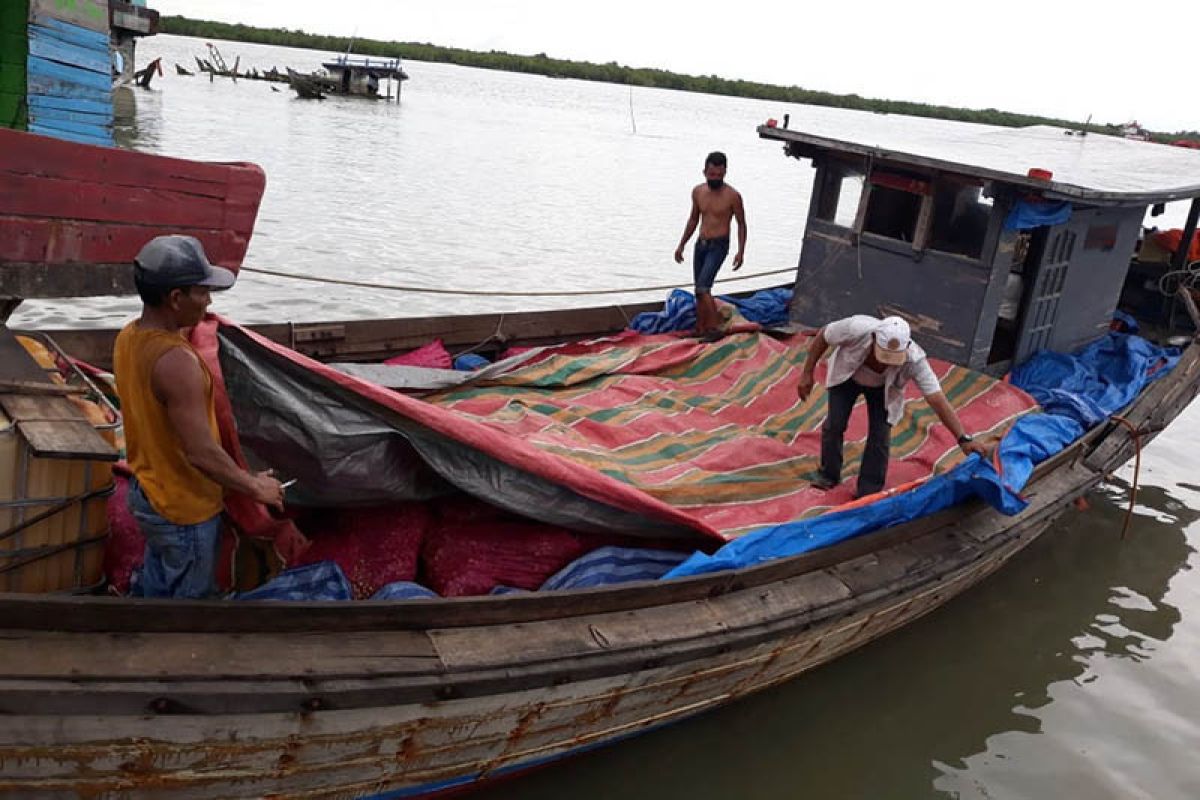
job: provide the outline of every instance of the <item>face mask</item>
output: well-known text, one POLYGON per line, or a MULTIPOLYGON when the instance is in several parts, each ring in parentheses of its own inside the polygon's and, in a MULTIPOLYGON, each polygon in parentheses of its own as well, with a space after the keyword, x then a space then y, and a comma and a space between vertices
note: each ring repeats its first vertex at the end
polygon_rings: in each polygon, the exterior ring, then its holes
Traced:
POLYGON ((719 190, 723 187, 724 183, 723 179, 707 179, 707 184, 710 189, 715 191, 719 190))

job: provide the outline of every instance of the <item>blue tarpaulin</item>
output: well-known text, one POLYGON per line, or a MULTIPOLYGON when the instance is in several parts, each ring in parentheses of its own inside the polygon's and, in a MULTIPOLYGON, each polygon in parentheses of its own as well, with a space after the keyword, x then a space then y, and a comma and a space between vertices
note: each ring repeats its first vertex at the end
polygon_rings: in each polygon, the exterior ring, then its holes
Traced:
MULTIPOLYGON (((669 294, 662 311, 654 312, 644 312, 635 316, 629 324, 629 328, 643 334, 653 334, 687 330, 695 328, 695 299, 691 293, 677 288, 669 294)), ((732 304, 746 320, 766 326, 781 325, 788 321, 788 308, 792 295, 791 288, 778 288, 759 291, 747 298, 719 297, 723 301, 732 304)))
POLYGON ((606 546, 590 552, 570 563, 544 582, 540 590, 555 590, 578 589, 633 581, 658 579, 687 558, 688 554, 676 551, 641 548, 606 546))
POLYGON ((323 561, 283 571, 266 583, 250 591, 238 593, 234 598, 239 600, 308 601, 333 601, 350 600, 353 595, 350 585, 340 567, 332 561, 323 561))
POLYGON ((1042 226, 1047 226, 1065 223, 1070 219, 1072 211, 1071 203, 1065 201, 1061 202, 1035 201, 1021 199, 1015 204, 1006 217, 1004 225, 1006 230, 1024 230, 1042 226))
POLYGON ((731 542, 712 555, 697 553, 663 577, 667 579, 738 568, 814 550, 881 528, 894 526, 943 509, 976 495, 1008 515, 1018 513, 1027 505, 1018 495, 1037 464, 1066 447, 1090 427, 1126 406, 1150 383, 1168 372, 1178 360, 1178 350, 1157 346, 1137 336, 1113 332, 1075 354, 1039 353, 1014 371, 1010 380, 1043 404, 1043 413, 1027 415, 1016 422, 1000 444, 1001 471, 974 455, 949 472, 903 494, 894 495, 867 506, 830 513, 802 521, 760 529, 731 542))
POLYGON ((430 589, 420 584, 410 581, 395 581, 380 588, 370 599, 375 600, 395 600, 435 598, 439 596, 430 589))

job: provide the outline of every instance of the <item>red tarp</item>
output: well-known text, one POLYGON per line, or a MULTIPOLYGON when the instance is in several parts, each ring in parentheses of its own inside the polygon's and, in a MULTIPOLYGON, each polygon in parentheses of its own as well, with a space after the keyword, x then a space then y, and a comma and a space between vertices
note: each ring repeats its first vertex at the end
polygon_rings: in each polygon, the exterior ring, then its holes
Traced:
MULTIPOLYGON (((313 361, 246 331, 249 340, 334 384, 361 395, 431 431, 515 469, 612 508, 692 529, 700 535, 724 540, 758 527, 794 520, 849 501, 854 481, 825 494, 808 485, 817 468, 820 428, 825 412, 825 393, 819 390, 803 403, 795 395, 796 378, 806 356, 807 338, 779 340, 760 333, 736 333, 713 345, 672 334, 645 336, 635 333, 548 348, 507 374, 418 399, 385 389, 313 361)), ((894 428, 889 488, 913 482, 954 466, 962 456, 952 437, 910 385, 905 415, 894 428)), ((985 375, 932 359, 946 394, 970 431, 1001 435, 1017 416, 1037 406, 1024 392, 985 375)), ((865 433, 865 409, 860 405, 851 419, 847 437, 847 478, 857 469, 865 433)), ((536 518, 542 509, 531 507, 525 514, 536 518)))

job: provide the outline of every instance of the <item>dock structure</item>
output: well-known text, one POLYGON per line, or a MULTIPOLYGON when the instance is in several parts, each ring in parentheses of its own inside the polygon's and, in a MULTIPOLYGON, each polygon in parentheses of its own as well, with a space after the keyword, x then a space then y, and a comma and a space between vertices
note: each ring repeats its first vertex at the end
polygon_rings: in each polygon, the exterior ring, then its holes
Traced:
POLYGON ((139 37, 157 34, 159 14, 145 6, 145 0, 129 3, 114 0, 6 0, 0 7, 0 125, 82 143, 111 145, 113 121, 112 92, 114 83, 132 81, 135 69, 135 42, 139 37))
POLYGON ((110 45, 113 52, 121 54, 121 73, 118 79, 122 83, 132 81, 136 70, 136 43, 139 38, 158 34, 159 12, 146 6, 146 0, 133 0, 133 2, 122 2, 118 0, 109 0, 110 12, 110 45))

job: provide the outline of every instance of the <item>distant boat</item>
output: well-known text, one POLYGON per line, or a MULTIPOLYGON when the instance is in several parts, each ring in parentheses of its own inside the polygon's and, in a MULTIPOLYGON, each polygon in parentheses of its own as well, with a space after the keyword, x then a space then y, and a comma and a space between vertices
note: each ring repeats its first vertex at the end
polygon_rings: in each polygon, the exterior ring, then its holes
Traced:
POLYGON ((376 59, 346 55, 342 55, 333 60, 322 64, 333 85, 330 93, 346 96, 374 99, 392 99, 390 88, 392 80, 396 83, 395 99, 399 100, 401 83, 410 78, 401 66, 400 58, 386 59, 376 59), (381 95, 380 90, 383 80, 388 82, 387 90, 381 95))
POLYGON ((300 98, 321 100, 325 99, 326 94, 336 91, 336 85, 329 77, 315 73, 305 74, 288 68, 287 72, 290 84, 300 98))
POLYGON ((175 67, 177 75, 184 76, 194 76, 194 73, 188 70, 181 65, 176 62, 175 67))
POLYGON ((1121 126, 1120 131, 1124 138, 1129 139, 1143 141, 1149 141, 1151 138, 1150 133, 1135 120, 1121 126))

